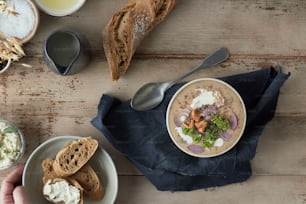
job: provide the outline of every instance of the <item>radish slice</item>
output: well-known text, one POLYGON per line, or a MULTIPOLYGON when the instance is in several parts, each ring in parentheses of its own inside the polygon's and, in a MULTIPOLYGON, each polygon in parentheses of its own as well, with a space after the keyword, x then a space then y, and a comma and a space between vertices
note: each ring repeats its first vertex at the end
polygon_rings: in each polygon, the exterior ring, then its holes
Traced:
POLYGON ((174 121, 174 122, 177 127, 181 127, 184 121, 189 117, 190 111, 189 109, 185 109, 181 110, 176 116, 175 114, 174 121))
POLYGON ((225 141, 229 141, 231 139, 232 135, 226 131, 221 131, 220 133, 220 137, 225 141))
POLYGON ((204 117, 212 115, 215 115, 217 112, 218 111, 214 108, 206 108, 202 113, 201 115, 204 117))
POLYGON ((229 121, 230 127, 233 131, 234 130, 236 129, 238 125, 238 121, 237 117, 234 113, 230 116, 229 121))
POLYGON ((198 154, 204 152, 204 150, 202 146, 194 144, 192 144, 187 147, 191 152, 192 152, 196 154, 198 154))

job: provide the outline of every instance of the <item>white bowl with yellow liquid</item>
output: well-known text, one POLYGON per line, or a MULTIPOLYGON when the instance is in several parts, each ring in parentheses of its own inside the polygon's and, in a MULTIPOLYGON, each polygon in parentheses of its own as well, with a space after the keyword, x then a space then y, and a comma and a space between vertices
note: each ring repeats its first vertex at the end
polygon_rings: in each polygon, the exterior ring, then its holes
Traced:
POLYGON ((81 8, 86 1, 87 0, 35 0, 35 2, 39 9, 48 14, 54 16, 64 16, 69 15, 75 12, 81 8))

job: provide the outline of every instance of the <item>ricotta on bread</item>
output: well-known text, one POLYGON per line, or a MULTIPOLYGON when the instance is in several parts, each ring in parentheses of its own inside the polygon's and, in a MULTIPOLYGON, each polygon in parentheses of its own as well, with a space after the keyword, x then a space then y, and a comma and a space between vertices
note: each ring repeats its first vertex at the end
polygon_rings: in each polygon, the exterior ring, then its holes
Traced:
POLYGON ((74 141, 69 144, 64 146, 57 154, 54 160, 50 158, 47 158, 42 161, 43 176, 42 180, 44 185, 43 189, 43 193, 48 201, 58 204, 66 203, 73 204, 83 204, 83 195, 91 200, 96 201, 103 199, 105 192, 103 184, 94 170, 88 161, 93 155, 98 147, 98 141, 90 137, 86 137, 74 141), (78 197, 78 191, 80 191, 80 199, 77 203, 78 197), (64 201, 57 202, 62 199, 64 201))
POLYGON ((54 178, 55 179, 50 179, 44 184, 43 189, 43 194, 46 199, 52 203, 57 204, 83 204, 83 190, 82 188, 77 181, 72 179, 54 178))

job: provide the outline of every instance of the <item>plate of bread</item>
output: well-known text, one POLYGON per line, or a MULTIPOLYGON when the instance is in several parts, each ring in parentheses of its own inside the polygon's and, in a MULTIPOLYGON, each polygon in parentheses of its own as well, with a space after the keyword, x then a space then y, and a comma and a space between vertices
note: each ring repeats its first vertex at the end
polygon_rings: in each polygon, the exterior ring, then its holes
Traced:
POLYGON ((118 189, 118 178, 115 166, 111 158, 107 152, 98 145, 98 141, 91 137, 67 136, 59 136, 48 140, 43 143, 33 151, 26 163, 23 174, 23 178, 22 182, 25 188, 25 192, 30 203, 48 203, 95 204, 113 204, 116 198, 118 189))

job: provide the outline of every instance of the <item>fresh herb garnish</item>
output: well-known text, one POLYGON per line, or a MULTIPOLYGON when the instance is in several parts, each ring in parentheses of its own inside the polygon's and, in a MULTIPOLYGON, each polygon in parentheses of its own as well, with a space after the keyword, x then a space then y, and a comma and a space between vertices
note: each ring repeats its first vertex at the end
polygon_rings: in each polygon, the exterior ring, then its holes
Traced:
POLYGON ((212 117, 212 122, 216 125, 218 129, 220 129, 224 131, 228 129, 229 127, 229 122, 225 119, 220 116, 220 115, 217 114, 212 117))
POLYGON ((209 148, 213 146, 215 142, 220 136, 220 132, 229 129, 229 122, 220 115, 216 113, 211 119, 208 123, 207 127, 205 129, 204 133, 199 133, 195 127, 189 128, 182 126, 182 132, 186 135, 192 137, 193 141, 197 143, 200 143, 203 147, 204 148, 209 148))
POLYGON ((3 133, 7 134, 8 133, 12 133, 16 132, 16 129, 12 127, 8 127, 4 129, 3 132, 3 133))

